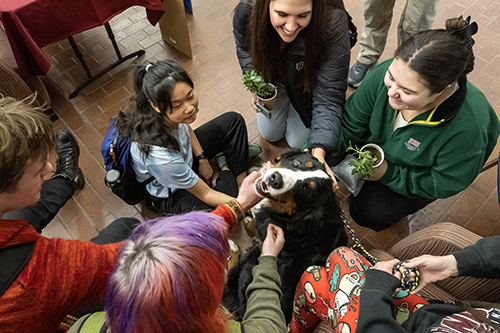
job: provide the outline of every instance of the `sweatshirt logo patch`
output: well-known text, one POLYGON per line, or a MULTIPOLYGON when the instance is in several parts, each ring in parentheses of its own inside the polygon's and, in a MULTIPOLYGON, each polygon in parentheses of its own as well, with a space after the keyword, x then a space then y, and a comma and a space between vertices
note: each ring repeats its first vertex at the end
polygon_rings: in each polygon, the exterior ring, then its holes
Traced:
POLYGON ((420 142, 412 138, 411 138, 406 142, 404 143, 407 149, 411 150, 409 151, 414 151, 418 150, 420 143, 420 142))
POLYGON ((299 71, 303 69, 304 67, 304 61, 299 61, 301 62, 297 62, 296 65, 296 70, 299 71))

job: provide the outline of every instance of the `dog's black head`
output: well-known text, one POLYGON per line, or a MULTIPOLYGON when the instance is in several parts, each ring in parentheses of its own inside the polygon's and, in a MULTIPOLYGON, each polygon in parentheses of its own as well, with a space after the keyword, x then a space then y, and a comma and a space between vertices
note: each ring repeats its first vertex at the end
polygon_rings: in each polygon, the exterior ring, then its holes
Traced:
POLYGON ((298 211, 303 211, 309 207, 318 207, 318 205, 326 204, 327 200, 334 196, 332 179, 326 172, 324 165, 308 152, 291 151, 282 155, 274 160, 271 165, 263 168, 263 175, 256 181, 255 186, 257 192, 261 195, 267 197, 262 201, 261 205, 266 207, 275 212, 283 214, 291 215, 298 211))

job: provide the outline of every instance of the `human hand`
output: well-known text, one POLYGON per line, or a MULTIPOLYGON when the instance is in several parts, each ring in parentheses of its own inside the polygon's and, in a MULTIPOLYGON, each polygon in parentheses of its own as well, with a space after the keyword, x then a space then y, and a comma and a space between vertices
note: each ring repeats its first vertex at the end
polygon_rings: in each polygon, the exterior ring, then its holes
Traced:
MULTIPOLYGON (((442 280, 449 277, 458 276, 458 271, 456 259, 453 255, 441 256, 424 255, 419 257, 414 258, 403 264, 402 268, 411 268, 418 267, 420 272, 420 277, 419 286, 411 293, 415 293, 421 290, 426 284, 442 280)), ((411 281, 414 277, 413 272, 410 276, 411 281)))
POLYGON ((248 211, 250 209, 263 199, 263 198, 256 193, 254 184, 257 179, 261 176, 261 173, 254 171, 244 179, 240 188, 238 196, 236 199, 241 206, 244 212, 248 211))
POLYGON ((321 148, 314 148, 311 150, 311 154, 324 164, 327 173, 331 178, 333 182, 333 191, 335 192, 339 187, 338 183, 335 177, 333 172, 325 160, 326 152, 321 148))
POLYGON ((275 225, 270 223, 267 228, 267 234, 265 239, 262 245, 262 251, 261 256, 273 256, 277 257, 284 245, 285 241, 283 230, 279 227, 275 225))
POLYGON ((401 279, 402 275, 400 271, 396 271, 394 274, 393 271, 394 265, 395 265, 400 261, 397 259, 392 259, 394 260, 377 262, 372 268, 386 272, 394 276, 399 279, 401 279))
POLYGON ((255 93, 254 95, 253 93, 253 96, 251 104, 253 109, 256 113, 260 113, 262 111, 257 107, 256 102, 257 104, 260 100, 255 93))
POLYGON ((365 179, 371 181, 378 181, 384 175, 387 170, 388 165, 386 160, 384 160, 381 165, 375 168, 373 173, 370 177, 366 177, 365 179))
POLYGON ((208 160, 209 159, 201 159, 199 162, 199 175, 202 179, 206 183, 211 187, 212 184, 213 170, 208 160))

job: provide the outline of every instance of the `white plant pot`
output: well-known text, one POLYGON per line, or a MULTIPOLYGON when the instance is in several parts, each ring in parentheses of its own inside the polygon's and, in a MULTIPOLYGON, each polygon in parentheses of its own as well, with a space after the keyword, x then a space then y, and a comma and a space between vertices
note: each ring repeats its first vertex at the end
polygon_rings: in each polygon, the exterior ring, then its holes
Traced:
POLYGON ((269 83, 267 84, 270 85, 274 87, 275 88, 275 92, 274 95, 268 98, 264 99, 258 96, 257 97, 259 98, 259 102, 269 111, 273 109, 276 103, 277 89, 273 84, 269 83))
POLYGON ((360 149, 363 150, 366 148, 373 148, 377 150, 380 154, 381 158, 380 159, 376 165, 374 165, 374 169, 375 168, 381 165, 384 160, 385 157, 384 152, 381 147, 376 144, 370 143, 366 144, 360 149))

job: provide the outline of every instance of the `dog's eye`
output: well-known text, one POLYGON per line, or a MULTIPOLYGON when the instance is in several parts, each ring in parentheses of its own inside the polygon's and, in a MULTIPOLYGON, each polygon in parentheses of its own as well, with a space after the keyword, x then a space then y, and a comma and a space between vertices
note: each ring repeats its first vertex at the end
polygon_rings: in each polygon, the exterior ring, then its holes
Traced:
POLYGON ((293 163, 295 167, 299 167, 301 163, 297 160, 293 160, 295 161, 293 163))
POLYGON ((307 184, 303 184, 301 188, 302 191, 305 192, 309 192, 310 188, 307 184))

